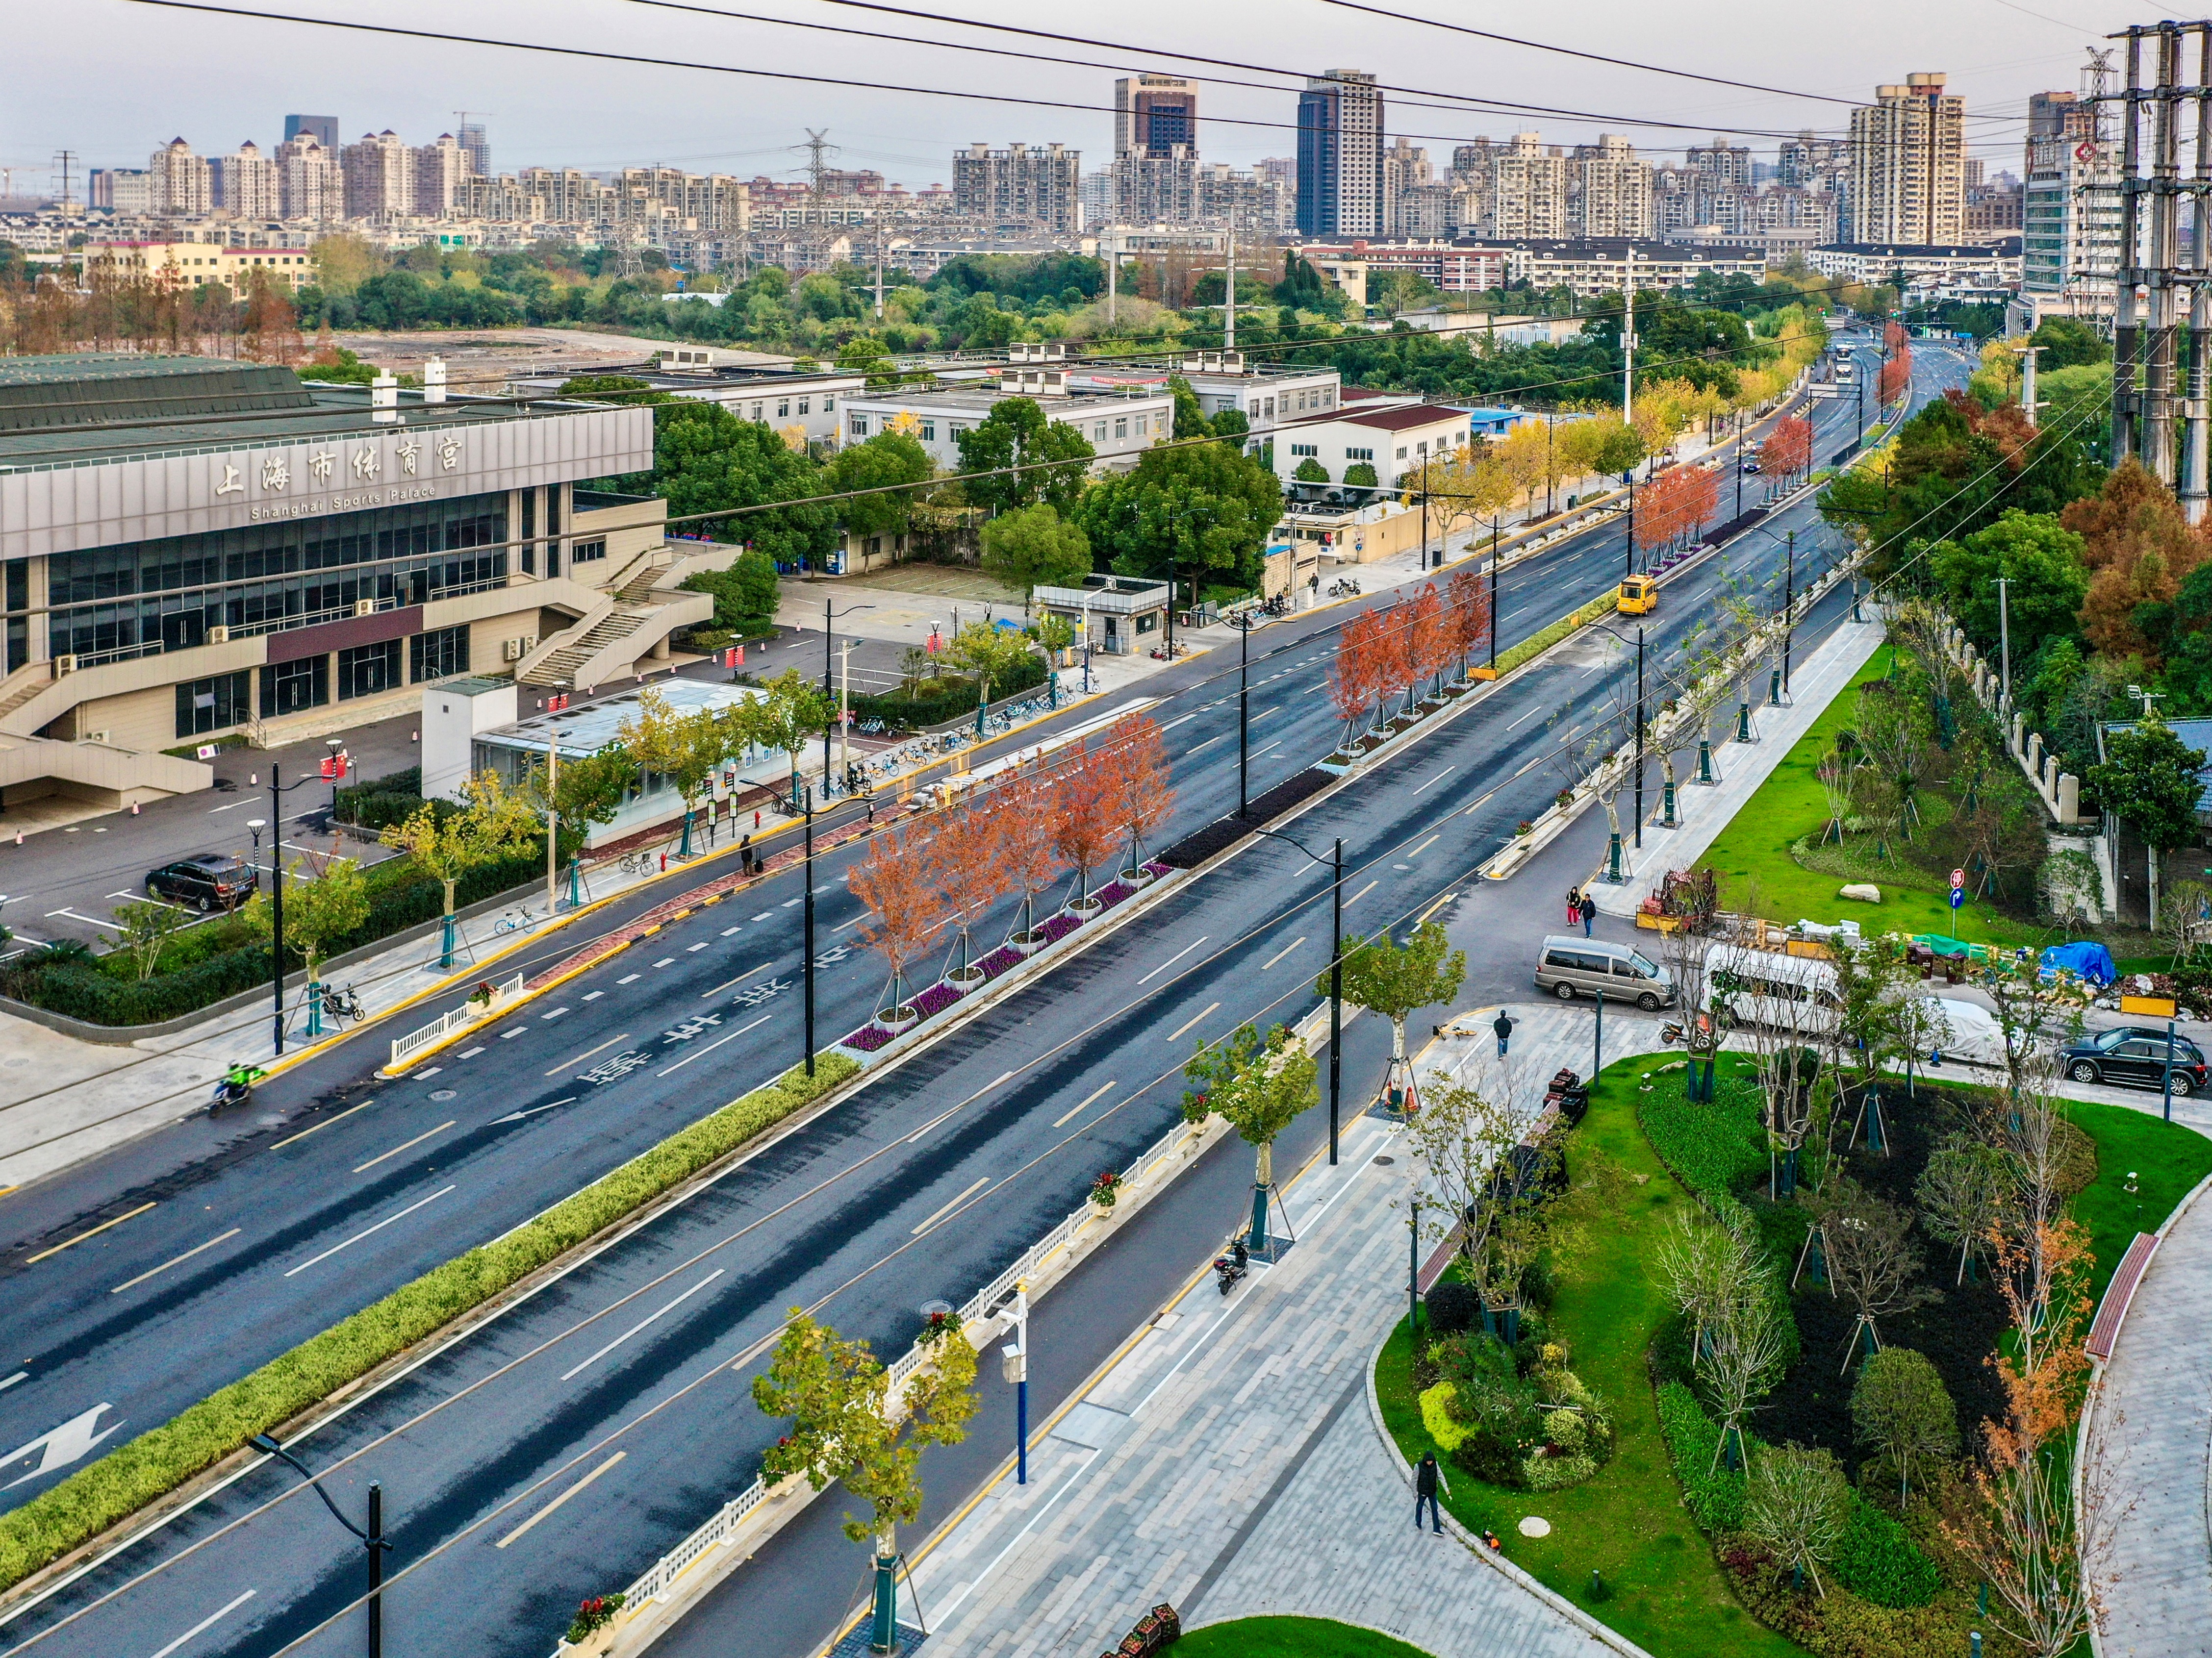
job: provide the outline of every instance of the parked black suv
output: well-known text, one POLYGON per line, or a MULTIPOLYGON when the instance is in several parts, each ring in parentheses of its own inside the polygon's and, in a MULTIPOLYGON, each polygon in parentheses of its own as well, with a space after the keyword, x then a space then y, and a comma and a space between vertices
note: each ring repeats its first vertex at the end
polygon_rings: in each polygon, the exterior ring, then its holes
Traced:
MULTIPOLYGON (((2064 1048, 2060 1057, 2066 1074, 2077 1082, 2106 1082, 2163 1089, 2168 1058, 2168 1037, 2165 1029, 2123 1025, 2100 1031, 2084 1041, 2064 1048)), ((2177 1098, 2203 1091, 2212 1085, 2203 1053, 2190 1038, 2177 1034, 2172 1040, 2172 1092, 2177 1098)))
POLYGON ((204 914, 217 908, 232 909, 243 903, 258 887, 258 870, 228 853, 202 854, 151 871, 143 882, 148 896, 194 907, 204 914))

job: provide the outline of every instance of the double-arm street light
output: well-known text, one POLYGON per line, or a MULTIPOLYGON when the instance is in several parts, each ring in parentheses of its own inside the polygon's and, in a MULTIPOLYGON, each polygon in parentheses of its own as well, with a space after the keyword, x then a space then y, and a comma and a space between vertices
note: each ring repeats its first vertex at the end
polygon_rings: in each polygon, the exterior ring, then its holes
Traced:
POLYGON ((1342 999, 1342 927, 1343 847, 1340 836, 1334 841, 1332 858, 1322 858, 1293 837, 1277 831, 1261 829, 1254 833, 1287 842, 1309 858, 1310 861, 1332 872, 1332 943, 1329 975, 1330 990, 1329 1095, 1328 1160, 1331 1165, 1338 1163, 1340 1120, 1342 999))
POLYGON ((383 1535, 381 1485, 372 1481, 368 1489, 368 1527, 365 1531, 346 1517, 321 1485, 319 1478, 266 1433, 254 1435, 251 1442, 258 1449, 289 1465, 306 1479, 337 1521, 366 1546, 368 1567, 368 1658, 382 1658, 382 1632, 380 1592, 383 1573, 383 1553, 392 1546, 383 1535))
MULTIPOLYGON (((289 786, 279 784, 279 767, 271 763, 270 794, 272 969, 273 1052, 280 1057, 284 1052, 285 1027, 283 899, 283 795, 305 786, 316 779, 304 777, 289 786)), ((308 995, 313 998, 316 988, 311 984, 308 995)))
MULTIPOLYGON (((823 683, 825 695, 835 701, 836 695, 835 665, 835 642, 834 624, 837 616, 876 608, 872 604, 849 604, 841 610, 835 608, 831 601, 825 600, 825 668, 823 683)), ((823 735, 823 781, 825 794, 832 779, 832 731, 842 723, 833 718, 825 722, 823 735)))

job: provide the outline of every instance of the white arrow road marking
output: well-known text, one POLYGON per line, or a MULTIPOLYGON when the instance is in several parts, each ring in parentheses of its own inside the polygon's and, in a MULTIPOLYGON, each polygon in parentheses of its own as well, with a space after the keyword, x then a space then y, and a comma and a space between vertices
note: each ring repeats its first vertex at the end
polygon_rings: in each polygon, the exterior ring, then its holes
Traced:
POLYGON ((93 1430, 95 1421, 112 1406, 103 1402, 1 1458, 0 1467, 9 1466, 36 1452, 40 1455, 38 1464, 1 1489, 10 1489, 49 1471, 75 1462, 121 1425, 122 1418, 98 1432, 93 1430))

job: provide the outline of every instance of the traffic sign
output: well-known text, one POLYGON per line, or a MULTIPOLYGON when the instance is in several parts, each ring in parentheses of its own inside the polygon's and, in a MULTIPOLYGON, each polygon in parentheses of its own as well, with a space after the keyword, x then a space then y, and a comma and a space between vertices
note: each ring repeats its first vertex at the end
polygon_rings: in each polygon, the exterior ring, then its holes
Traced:
POLYGON ((1962 888, 1964 884, 1965 873, 1962 868, 1954 868, 1950 873, 1950 884, 1954 888, 1962 888))
POLYGON ((1954 886, 1950 891, 1949 900, 1951 908, 1955 911, 1962 906, 1964 900, 1963 888, 1954 886))

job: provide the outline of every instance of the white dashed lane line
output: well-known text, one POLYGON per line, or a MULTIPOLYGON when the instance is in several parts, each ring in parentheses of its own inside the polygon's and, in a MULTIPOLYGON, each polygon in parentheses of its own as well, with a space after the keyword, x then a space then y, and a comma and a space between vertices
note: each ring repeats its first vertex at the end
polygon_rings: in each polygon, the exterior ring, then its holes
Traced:
POLYGON ((626 985, 634 981, 641 976, 639 973, 633 973, 621 978, 617 981, 617 985, 626 985))

